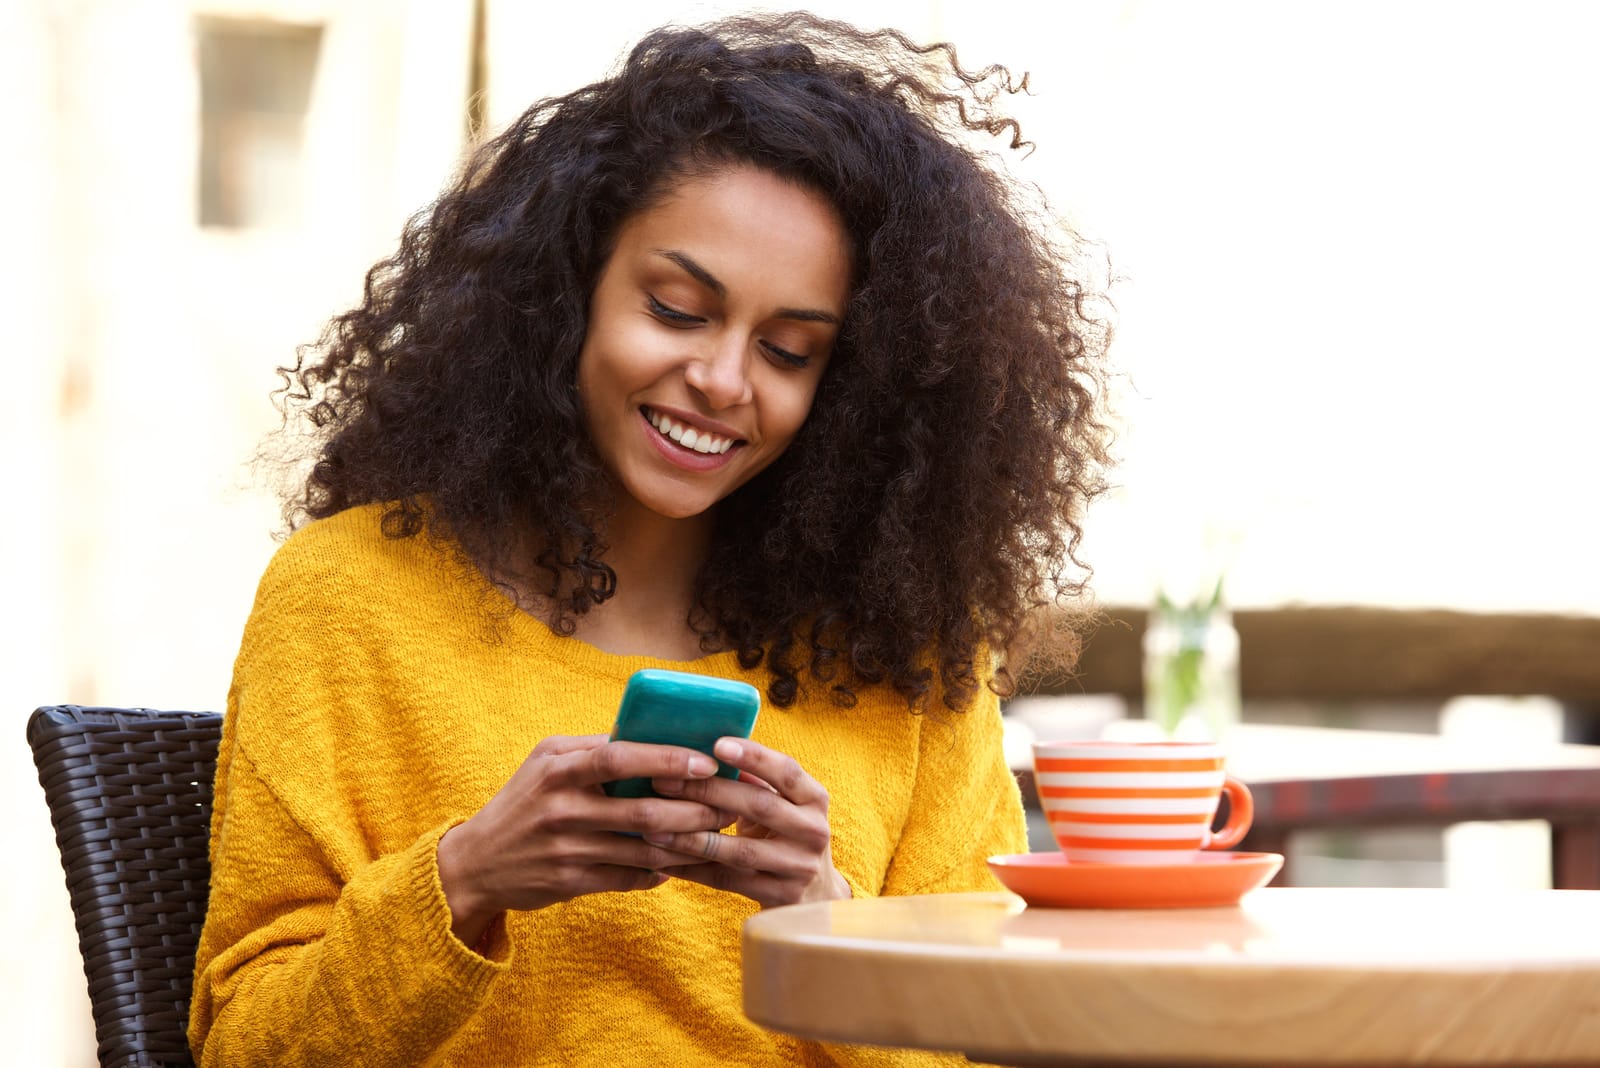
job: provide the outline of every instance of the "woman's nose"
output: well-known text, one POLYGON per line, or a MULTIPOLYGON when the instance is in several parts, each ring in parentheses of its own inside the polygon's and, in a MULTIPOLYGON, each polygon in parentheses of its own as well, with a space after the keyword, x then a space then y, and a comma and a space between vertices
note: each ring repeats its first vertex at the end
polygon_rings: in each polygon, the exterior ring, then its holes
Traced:
POLYGON ((685 369, 685 380, 690 387, 702 395, 713 409, 726 409, 750 402, 752 391, 749 375, 749 340, 730 335, 711 344, 694 356, 685 369))

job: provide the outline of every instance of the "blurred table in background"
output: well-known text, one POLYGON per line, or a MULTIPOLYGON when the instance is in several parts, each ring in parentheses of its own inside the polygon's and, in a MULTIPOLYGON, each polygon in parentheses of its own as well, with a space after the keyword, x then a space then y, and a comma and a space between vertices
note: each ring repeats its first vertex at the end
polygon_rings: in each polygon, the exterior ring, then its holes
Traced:
POLYGON ((976 1060, 1016 1065, 1444 1065, 1594 1064, 1600 1030, 1600 894, 1577 891, 1472 892, 1452 890, 1264 889, 1248 894, 1236 908, 1095 911, 1027 908, 1007 893, 846 900, 766 910, 747 921, 744 931, 744 1010, 751 1020, 777 1030, 823 1040, 963 1051, 976 1060))
POLYGON ((1475 821, 1544 820, 1550 824, 1551 885, 1558 889, 1600 889, 1600 745, 1483 744, 1432 735, 1241 724, 1227 738, 1232 772, 1252 787, 1256 820, 1240 849, 1285 853, 1287 861, 1274 883, 1281 886, 1293 881, 1292 833, 1304 830, 1450 825, 1475 821))

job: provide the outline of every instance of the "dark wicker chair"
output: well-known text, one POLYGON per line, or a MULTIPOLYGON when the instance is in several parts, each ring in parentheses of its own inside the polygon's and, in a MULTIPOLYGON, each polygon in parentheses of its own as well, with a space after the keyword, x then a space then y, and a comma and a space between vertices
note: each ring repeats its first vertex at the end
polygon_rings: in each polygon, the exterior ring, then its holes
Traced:
POLYGON ((206 909, 209 884, 208 842, 214 772, 221 724, 220 714, 58 706, 38 709, 28 721, 27 735, 51 813, 74 912, 94 1016, 101 1066, 192 1066, 186 1037, 195 950, 206 909))

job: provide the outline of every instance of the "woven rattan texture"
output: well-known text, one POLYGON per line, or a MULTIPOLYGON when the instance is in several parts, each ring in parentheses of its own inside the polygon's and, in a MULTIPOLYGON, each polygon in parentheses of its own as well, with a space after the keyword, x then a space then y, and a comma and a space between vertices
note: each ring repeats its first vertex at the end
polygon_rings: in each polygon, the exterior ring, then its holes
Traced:
POLYGON ((209 882, 208 841, 214 772, 221 722, 220 714, 61 706, 38 709, 29 720, 27 734, 51 814, 74 912, 90 992, 101 1065, 156 1066, 193 1064, 185 1038, 195 950, 206 907, 209 882))

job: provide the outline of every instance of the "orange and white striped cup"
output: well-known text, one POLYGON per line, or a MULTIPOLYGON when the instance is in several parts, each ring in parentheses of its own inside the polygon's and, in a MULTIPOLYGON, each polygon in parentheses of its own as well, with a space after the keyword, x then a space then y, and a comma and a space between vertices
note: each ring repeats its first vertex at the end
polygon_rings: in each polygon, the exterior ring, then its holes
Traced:
POLYGON ((1202 849, 1228 849, 1241 841, 1253 818, 1253 803, 1247 786, 1225 773, 1223 748, 1212 742, 1126 742, 1066 741, 1033 743, 1035 779, 1041 803, 1058 845, 1070 861, 1127 864, 1167 864, 1192 862, 1202 849), (1213 833, 1211 826, 1223 792, 1231 799, 1227 824, 1213 833))

